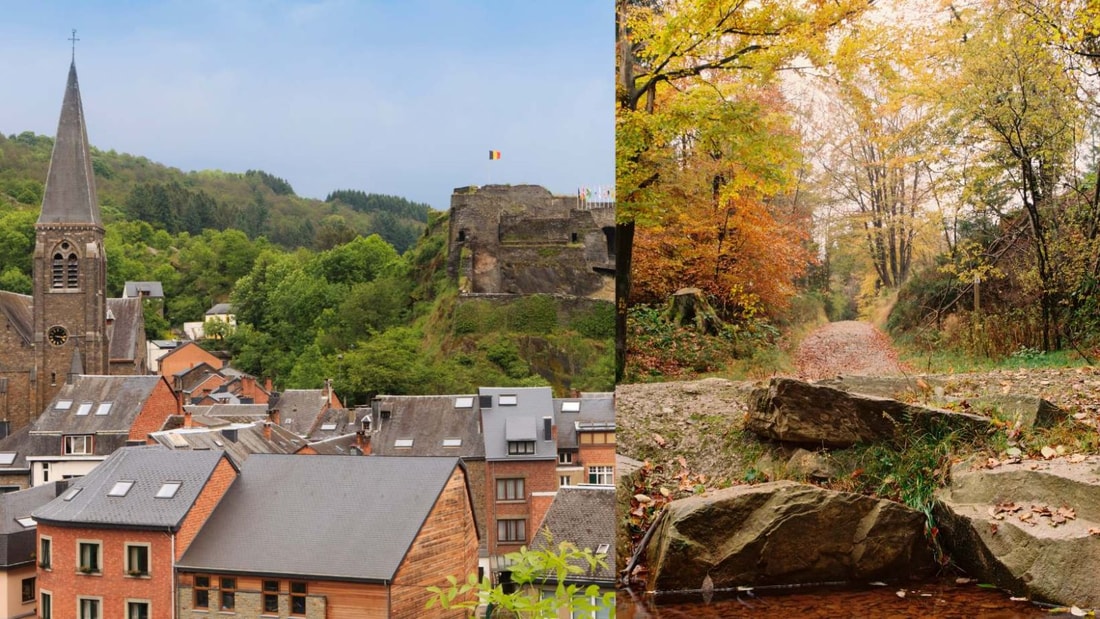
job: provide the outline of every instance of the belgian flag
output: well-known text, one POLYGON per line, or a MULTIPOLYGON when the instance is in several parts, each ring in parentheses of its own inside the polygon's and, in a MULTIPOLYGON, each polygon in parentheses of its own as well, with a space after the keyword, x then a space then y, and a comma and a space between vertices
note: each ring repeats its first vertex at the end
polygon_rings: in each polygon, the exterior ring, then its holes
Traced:
POLYGON ((490 150, 489 153, 489 159, 492 160, 499 160, 501 157, 501 152, 496 150, 490 150))

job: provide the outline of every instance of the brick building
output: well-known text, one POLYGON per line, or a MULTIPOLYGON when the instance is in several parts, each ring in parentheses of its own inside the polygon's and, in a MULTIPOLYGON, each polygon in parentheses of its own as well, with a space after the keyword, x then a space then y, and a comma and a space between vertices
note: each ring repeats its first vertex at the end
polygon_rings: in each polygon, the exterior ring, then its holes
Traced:
POLYGON ((554 404, 557 423, 558 463, 557 473, 560 487, 584 484, 595 484, 610 485, 614 483, 615 457, 615 414, 613 393, 589 393, 576 398, 555 399, 554 404))
POLYGON ((518 388, 483 388, 479 389, 479 400, 485 444, 487 505, 489 538, 487 543, 490 563, 501 564, 500 557, 530 543, 558 489, 556 430, 552 395, 550 387, 518 388))
MULTIPOLYGON (((343 618, 422 617, 429 594, 427 586, 447 586, 446 575, 461 577, 476 570, 478 537, 464 468, 458 458, 398 457, 297 456, 254 454, 244 463, 241 475, 177 565, 177 596, 180 619, 199 619, 226 612, 245 619, 264 617, 343 618)), ((465 612, 437 612, 431 616, 462 618, 465 612)))
POLYGON ((97 201, 88 140, 76 72, 74 63, 69 72, 39 219, 36 224, 33 263, 33 296, 0 291, 0 419, 8 420, 11 432, 30 424, 39 411, 52 400, 69 374, 142 374, 146 372, 144 322, 140 299, 106 299, 106 257, 103 246, 104 230, 97 201))
POLYGON ((53 500, 67 485, 52 483, 31 489, 0 494, 0 616, 12 619, 36 616, 37 603, 36 572, 36 524, 30 517, 33 511, 53 500))
POLYGON ((75 481, 61 496, 32 513, 38 524, 38 614, 44 619, 101 619, 107 617, 142 619, 172 616, 173 567, 238 476, 238 471, 222 451, 172 451, 154 445, 119 449, 87 476, 75 481))

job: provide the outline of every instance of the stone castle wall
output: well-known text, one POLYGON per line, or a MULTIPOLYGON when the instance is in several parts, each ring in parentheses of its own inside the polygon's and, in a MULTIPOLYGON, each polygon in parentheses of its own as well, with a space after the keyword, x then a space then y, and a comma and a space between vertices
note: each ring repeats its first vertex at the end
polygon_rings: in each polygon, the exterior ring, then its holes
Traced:
POLYGON ((450 215, 448 275, 459 281, 463 293, 486 294, 565 294, 579 296, 599 296, 609 289, 614 271, 614 207, 584 208, 576 196, 555 196, 543 187, 532 185, 488 185, 490 186, 457 188, 452 196, 450 215))

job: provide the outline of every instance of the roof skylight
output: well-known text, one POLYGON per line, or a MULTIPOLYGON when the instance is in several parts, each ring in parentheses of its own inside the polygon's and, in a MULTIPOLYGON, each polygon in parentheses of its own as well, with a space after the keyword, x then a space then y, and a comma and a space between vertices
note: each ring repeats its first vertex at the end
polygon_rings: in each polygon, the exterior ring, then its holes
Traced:
POLYGON ((473 397, 457 397, 455 400, 455 409, 463 409, 472 408, 474 399, 473 397))
POLYGON ((606 554, 609 550, 609 544, 603 543, 604 544, 599 544, 596 550, 596 554, 606 554))
POLYGON ((62 496, 62 500, 67 501, 71 501, 82 491, 83 487, 76 487, 69 490, 62 496))
POLYGON ((155 498, 163 498, 168 499, 172 498, 176 495, 182 484, 182 482, 176 481, 170 481, 164 483, 160 488, 155 495, 155 498))
POLYGON ((394 447, 401 448, 408 448, 412 447, 414 439, 396 439, 394 443, 394 447))
POLYGON ((134 480, 122 480, 115 483, 114 485, 108 493, 108 496, 115 497, 125 497, 134 484, 134 480))
POLYGON ((513 406, 517 405, 518 399, 517 395, 511 394, 501 394, 498 399, 501 406, 513 406))
POLYGON ((17 523, 21 525, 24 528, 30 528, 36 526, 36 522, 33 518, 29 517, 22 517, 15 519, 17 523))
POLYGON ((16 452, 0 452, 0 466, 9 466, 13 464, 17 454, 16 452))
POLYGON ((84 416, 88 415, 92 407, 92 403, 88 402, 85 402, 80 404, 77 410, 76 415, 80 416, 84 416))
POLYGON ((578 401, 564 401, 561 408, 562 412, 579 412, 581 403, 578 401))
POLYGON ((55 406, 55 410, 69 410, 73 402, 72 400, 58 400, 55 406))
POLYGON ((457 447, 461 446, 462 442, 461 438, 444 438, 442 442, 442 447, 457 447))
POLYGON ((95 415, 100 416, 109 414, 112 404, 111 402, 104 402, 99 404, 95 412, 95 415))
POLYGON ((337 429, 337 423, 323 423, 320 428, 323 431, 332 431, 337 429))

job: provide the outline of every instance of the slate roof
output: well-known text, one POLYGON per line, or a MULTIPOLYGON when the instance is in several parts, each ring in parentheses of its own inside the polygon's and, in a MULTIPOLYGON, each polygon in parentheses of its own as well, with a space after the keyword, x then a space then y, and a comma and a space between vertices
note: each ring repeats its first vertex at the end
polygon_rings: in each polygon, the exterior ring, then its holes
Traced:
POLYGON ((87 375, 75 377, 74 382, 62 385, 56 396, 34 424, 31 435, 44 433, 87 434, 110 432, 128 433, 132 424, 157 385, 163 378, 156 375, 132 376, 106 376, 87 375), (99 414, 102 410, 101 405, 109 405, 106 414, 99 414), (83 415, 79 414, 85 404, 90 406, 83 415))
POLYGON ((358 407, 353 409, 333 408, 324 411, 307 437, 312 442, 323 441, 347 435, 353 435, 362 428, 362 419, 371 417, 371 409, 367 407, 358 407))
POLYGON ((14 492, 0 494, 0 569, 30 563, 34 560, 36 548, 36 526, 24 527, 16 520, 28 517, 37 509, 54 499, 60 491, 67 487, 67 482, 52 482, 40 486, 14 492))
POLYGON ((224 315, 231 314, 232 310, 229 303, 218 303, 213 306, 206 311, 204 315, 208 316, 215 315, 224 315))
POLYGON ((385 420, 375 417, 372 422, 371 453, 375 455, 456 456, 466 459, 483 459, 485 455, 485 445, 480 431, 480 413, 477 407, 478 397, 470 395, 416 396, 381 396, 377 398, 379 410, 390 410, 389 418, 385 420), (411 447, 396 447, 396 441, 412 439, 411 447), (461 441, 458 446, 444 446, 444 439, 461 441), (462 405, 469 401, 470 407, 459 408, 455 405, 461 400, 462 405))
POLYGON ((324 389, 290 389, 279 393, 279 397, 269 402, 270 408, 280 411, 280 424, 304 436, 308 436, 317 425, 322 417, 323 409, 329 404, 324 389))
POLYGON ((85 476, 73 481, 69 489, 56 499, 35 511, 33 515, 41 523, 76 526, 81 525, 106 527, 149 528, 177 530, 219 462, 226 455, 220 450, 176 451, 157 446, 136 446, 119 449, 85 476), (167 480, 183 482, 173 498, 155 498, 156 493, 167 480), (125 496, 107 496, 114 485, 123 479, 135 482, 125 496), (64 500, 78 488, 82 489, 70 500, 64 500))
POLYGON ((102 226, 96 194, 92 165, 75 64, 71 63, 57 131, 48 172, 41 212, 37 224, 68 223, 81 223, 102 226))
MULTIPOLYGON (((606 561, 607 565, 592 573, 574 576, 578 581, 605 581, 612 584, 615 579, 615 547, 616 525, 614 488, 609 486, 567 486, 559 488, 545 516, 539 532, 531 543, 531 549, 556 548, 560 542, 569 541, 581 549, 588 548, 596 552, 602 543, 608 545, 606 561), (550 530, 550 541, 543 535, 542 530, 550 530)), ((583 567, 588 568, 583 562, 577 562, 583 567)))
POLYGON ((481 408, 486 460, 535 460, 557 458, 557 446, 555 440, 543 440, 543 418, 554 416, 554 404, 550 387, 507 387, 503 388, 483 387, 478 390, 480 396, 491 396, 493 406, 481 408), (508 455, 508 442, 530 440, 523 437, 535 435, 535 454, 508 455), (501 395, 516 397, 516 405, 500 405, 501 395))
POLYGON ((558 449, 578 449, 577 428, 577 423, 615 423, 614 397, 612 393, 583 394, 580 398, 570 398, 554 399, 555 418, 558 431, 558 449), (580 408, 576 412, 563 410, 563 408, 575 408, 580 408), (564 407, 564 403, 571 403, 575 406, 564 407))
POLYGON ((164 293, 161 281, 127 281, 124 285, 123 298, 141 298, 144 292, 146 297, 153 298, 164 298, 164 293))
POLYGON ((276 426, 271 426, 271 440, 266 439, 264 435, 264 421, 246 424, 234 423, 211 427, 178 428, 173 430, 153 433, 149 436, 165 447, 178 450, 223 450, 235 465, 240 467, 251 454, 262 453, 294 454, 306 444, 305 440, 286 429, 276 426), (234 430, 236 439, 231 438, 234 430))
POLYGON ((365 581, 392 580, 410 546, 456 467, 462 466, 457 458, 310 456, 255 454, 246 461, 239 476, 176 566, 184 570, 326 578, 365 581))
POLYGON ((0 454, 15 454, 11 464, 0 464, 0 474, 9 474, 18 472, 29 471, 29 465, 26 459, 31 454, 34 444, 30 432, 33 426, 26 425, 0 440, 0 454))
POLYGON ((33 297, 6 291, 0 291, 0 310, 5 316, 16 332, 26 344, 30 344, 32 340, 33 324, 32 310, 33 297))
POLYGON ((128 298, 120 299, 108 298, 107 303, 107 311, 113 315, 114 320, 110 328, 110 344, 109 359, 114 360, 132 360, 138 357, 139 351, 139 335, 143 334, 144 326, 143 306, 141 300, 136 298, 128 298))

